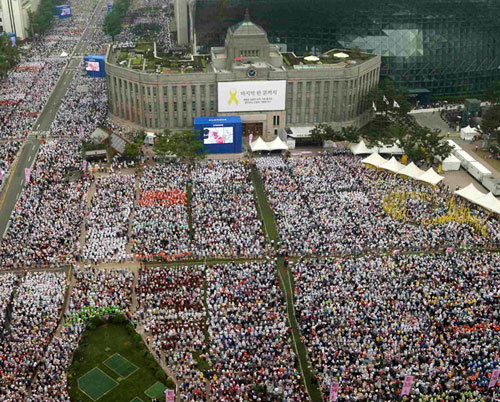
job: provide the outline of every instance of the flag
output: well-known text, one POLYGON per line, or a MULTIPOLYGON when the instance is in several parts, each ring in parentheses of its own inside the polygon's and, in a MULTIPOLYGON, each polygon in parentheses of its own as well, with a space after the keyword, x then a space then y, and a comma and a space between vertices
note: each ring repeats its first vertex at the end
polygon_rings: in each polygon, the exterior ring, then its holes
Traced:
POLYGON ((394 108, 400 108, 400 106, 396 101, 395 99, 394 101, 394 108))
POLYGON ((373 111, 374 110, 376 113, 377 109, 374 101, 372 104, 373 111))
POLYGON ((388 106, 389 102, 385 95, 383 95, 383 100, 388 106))

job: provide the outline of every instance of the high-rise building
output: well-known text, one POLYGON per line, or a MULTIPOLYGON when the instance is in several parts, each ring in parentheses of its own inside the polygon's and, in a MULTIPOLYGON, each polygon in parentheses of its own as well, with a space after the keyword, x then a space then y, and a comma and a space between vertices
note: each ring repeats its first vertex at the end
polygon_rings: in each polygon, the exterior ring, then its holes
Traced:
POLYGON ((35 12, 39 4, 40 0, 1 0, 0 5, 0 26, 3 32, 14 32, 19 39, 26 39, 29 35, 29 12, 35 12))
POLYGON ((500 0, 320 0, 196 0, 195 23, 196 42, 201 51, 215 44, 222 44, 226 29, 239 20, 245 9, 249 8, 253 20, 267 31, 271 43, 279 44, 281 51, 292 51, 299 55, 306 53, 317 54, 332 48, 352 48, 358 46, 361 50, 381 55, 383 64, 381 75, 393 79, 397 85, 413 89, 429 89, 434 96, 478 93, 483 91, 496 80, 500 80, 500 0))

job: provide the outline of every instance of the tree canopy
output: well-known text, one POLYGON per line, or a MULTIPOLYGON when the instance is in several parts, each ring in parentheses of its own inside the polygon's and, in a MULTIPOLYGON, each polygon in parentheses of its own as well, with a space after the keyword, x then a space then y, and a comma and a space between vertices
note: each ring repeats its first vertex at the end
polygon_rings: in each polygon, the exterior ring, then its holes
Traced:
POLYGON ((121 23, 127 12, 130 5, 130 0, 116 0, 113 4, 112 11, 105 16, 103 26, 103 30, 105 34, 111 36, 113 41, 116 36, 120 34, 123 28, 121 23))
POLYGON ((0 74, 3 76, 13 67, 18 63, 19 59, 19 52, 16 47, 12 43, 11 38, 5 34, 0 35, 0 74))
POLYGON ((489 143, 492 140, 496 139, 500 144, 500 105, 494 104, 488 109, 484 115, 481 120, 481 124, 478 130, 483 138, 489 143))
POLYGON ((164 132, 158 135, 154 147, 156 154, 163 157, 174 156, 188 161, 196 159, 204 159, 206 152, 202 139, 201 141, 194 131, 188 130, 177 132, 171 132, 168 130, 164 130, 164 132))

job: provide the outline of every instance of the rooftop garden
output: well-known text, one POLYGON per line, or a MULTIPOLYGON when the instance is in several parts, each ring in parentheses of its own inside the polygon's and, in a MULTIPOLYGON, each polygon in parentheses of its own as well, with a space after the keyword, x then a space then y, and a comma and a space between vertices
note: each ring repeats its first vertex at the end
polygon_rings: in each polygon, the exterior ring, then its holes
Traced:
POLYGON ((285 65, 290 68, 295 68, 295 66, 315 66, 340 64, 347 65, 361 63, 373 57, 373 54, 361 52, 359 49, 354 48, 349 50, 342 50, 334 49, 317 56, 307 53, 302 56, 298 56, 291 52, 286 52, 282 54, 285 65))
POLYGON ((155 44, 151 41, 138 41, 134 48, 113 49, 113 60, 116 63, 124 67, 151 73, 174 74, 191 73, 206 72, 206 68, 209 61, 209 56, 205 55, 193 56, 178 50, 166 53, 155 52, 155 44))

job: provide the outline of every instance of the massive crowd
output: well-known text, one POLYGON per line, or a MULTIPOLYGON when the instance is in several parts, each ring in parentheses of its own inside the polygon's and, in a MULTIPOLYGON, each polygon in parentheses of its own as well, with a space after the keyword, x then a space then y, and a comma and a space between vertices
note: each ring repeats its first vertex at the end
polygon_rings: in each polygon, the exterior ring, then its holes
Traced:
MULTIPOLYGON (((18 287, 14 291, 14 296, 11 306, 11 316, 10 321, 1 333, 2 339, 0 343, 0 400, 5 401, 23 400, 27 394, 34 374, 57 326, 63 303, 63 295, 66 282, 65 274, 44 272, 40 273, 29 272, 22 279, 18 287)), ((2 279, 6 278, 10 283, 2 284, 8 294, 13 285, 12 276, 6 276, 2 275, 2 279)), ((7 308, 4 303, 3 308, 7 308)))
POLYGON ((232 264, 208 266, 207 273, 208 330, 210 343, 207 355, 212 365, 211 399, 219 401, 250 400, 259 400, 264 392, 269 396, 267 400, 308 401, 301 375, 296 368, 297 358, 292 348, 286 317, 286 304, 279 286, 273 262, 259 263, 232 264))
POLYGON ((126 249, 129 239, 129 219, 134 208, 135 192, 135 175, 129 175, 111 174, 113 175, 97 178, 95 186, 95 192, 92 198, 91 206, 86 221, 86 233, 85 246, 83 252, 83 259, 94 263, 103 262, 123 262, 132 258, 126 249))
POLYGON ((216 160, 197 164, 192 171, 193 188, 191 205, 192 209, 194 236, 194 251, 200 258, 221 257, 231 257, 236 258, 262 256, 265 250, 265 239, 262 229, 262 222, 258 219, 254 190, 251 180, 249 166, 241 161, 221 161, 216 160))
POLYGON ((30 181, 26 184, 13 212, 7 232, 4 238, 0 240, 0 265, 6 267, 62 264, 74 261, 79 252, 79 235, 80 227, 83 222, 85 203, 90 181, 86 175, 71 176, 72 169, 81 165, 81 146, 79 142, 50 140, 42 144, 37 160, 30 174, 30 181))
POLYGON ((98 127, 107 125, 108 116, 106 82, 105 78, 97 78, 88 76, 85 70, 83 63, 76 70, 67 92, 62 101, 57 114, 51 125, 51 135, 55 137, 74 137, 87 139, 94 131, 98 127))
POLYGON ((133 279, 133 274, 125 270, 108 269, 104 271, 86 266, 75 271, 75 283, 70 296, 68 310, 64 316, 65 323, 53 338, 40 359, 39 369, 31 387, 31 394, 28 400, 44 402, 49 400, 69 402, 67 374, 72 361, 72 357, 82 334, 86 327, 86 322, 95 315, 104 316, 107 311, 120 311, 128 317, 132 301, 133 279))
MULTIPOLYGON (((289 253, 296 255, 332 255, 359 254, 369 250, 389 251, 394 250, 427 250, 453 247, 497 246, 500 242, 498 221, 488 218, 488 213, 472 207, 470 213, 479 220, 483 220, 487 228, 484 233, 471 224, 459 219, 434 223, 434 218, 446 215, 451 193, 449 188, 440 185, 437 189, 414 180, 367 168, 360 163, 360 159, 346 154, 287 159, 284 167, 277 165, 260 167, 271 205, 275 213, 283 244, 289 253), (405 219, 396 219, 384 210, 384 197, 393 193, 413 195, 405 206, 405 219)), ((467 205, 459 199, 452 201, 461 206, 467 205)))
POLYGON ((472 400, 477 397, 493 396, 487 390, 492 370, 499 367, 500 333, 500 259, 498 254, 471 252, 442 254, 379 256, 370 257, 303 261, 294 266, 295 273, 297 317, 313 364, 326 395, 331 381, 340 381, 340 401, 393 401, 398 399, 406 375, 415 376, 410 400, 435 400, 428 397, 442 397, 445 401, 472 400))
POLYGON ((203 302, 204 267, 198 266, 184 266, 168 268, 160 267, 140 270, 138 284, 136 291, 138 305, 135 315, 147 338, 149 344, 159 357, 164 352, 166 362, 173 371, 179 385, 183 400, 190 401, 194 400, 199 401, 206 400, 206 389, 203 375, 197 368, 197 362, 193 353, 201 354, 205 346, 204 335, 206 313, 203 302))
POLYGON ((12 70, 2 82, 0 89, 0 139, 11 138, 25 138, 32 129, 38 115, 45 104, 55 84, 67 63, 67 58, 60 56, 62 52, 70 54, 81 35, 94 4, 92 0, 77 1, 71 1, 67 4, 72 5, 73 18, 69 20, 56 20, 45 34, 29 42, 28 49, 23 51, 22 62, 12 70))
POLYGON ((191 254, 191 249, 186 195, 188 178, 188 172, 185 163, 172 162, 164 165, 146 166, 141 175, 139 185, 139 198, 134 214, 132 226, 133 250, 140 259, 159 259, 172 260, 186 258, 191 254))

